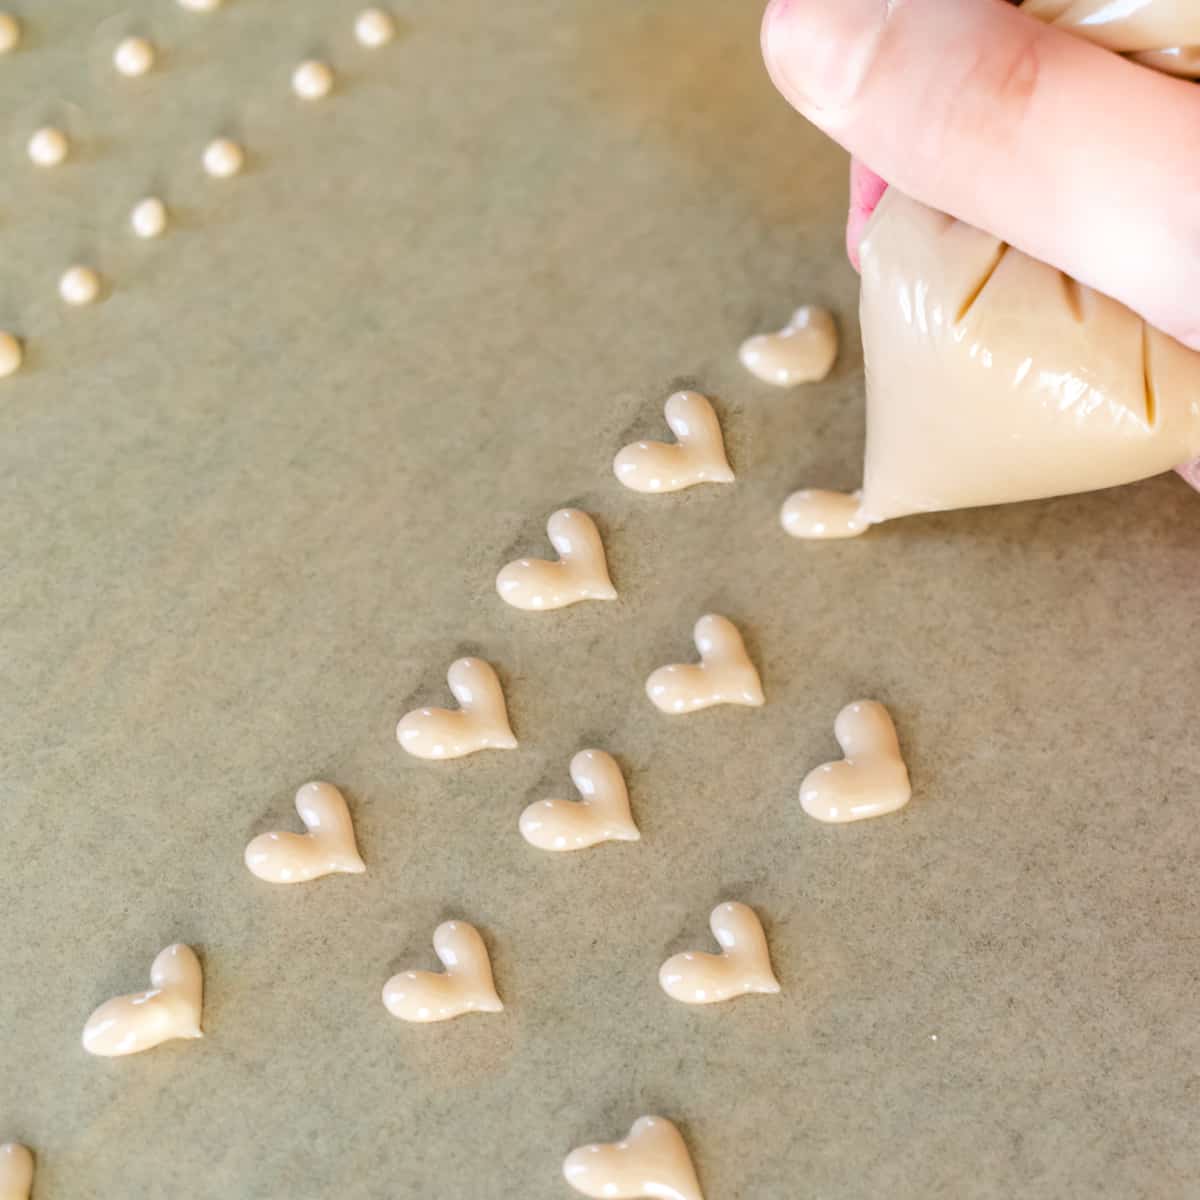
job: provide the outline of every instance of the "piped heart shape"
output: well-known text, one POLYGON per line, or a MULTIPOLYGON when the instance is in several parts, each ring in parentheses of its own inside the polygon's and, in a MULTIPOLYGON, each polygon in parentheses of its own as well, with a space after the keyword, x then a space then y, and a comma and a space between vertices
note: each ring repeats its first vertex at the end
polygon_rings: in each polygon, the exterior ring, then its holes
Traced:
POLYGON ((479 658, 462 658, 452 663, 447 675, 448 686, 461 707, 459 711, 436 708, 423 708, 407 713, 397 725, 397 740, 407 752, 417 757, 429 759, 457 758, 486 749, 515 749, 517 744, 508 720, 505 700, 498 676, 489 663, 479 658))
POLYGON ((579 801, 552 798, 533 803, 524 810, 519 821, 520 833, 531 845, 546 851, 567 851, 583 849, 605 841, 640 841, 640 833, 633 819, 626 785, 619 766, 612 756, 601 750, 589 749, 575 754, 570 765, 571 778, 583 799, 579 801))
POLYGON ((433 937, 434 950, 446 971, 441 974, 423 971, 406 971, 391 977, 383 987, 382 1002, 392 1015, 407 1022, 426 1023, 451 1019, 470 1012, 496 1013, 503 1010, 503 1005, 495 989, 489 955, 481 936, 474 926, 462 921, 447 921, 438 926, 433 937))
POLYGON ((887 814, 905 806, 911 797, 911 786, 906 765, 901 754, 894 724, 886 708, 874 701, 864 700, 848 704, 836 717, 834 734, 846 758, 819 766, 809 773, 801 785, 800 798, 803 808, 810 816, 827 823, 844 823, 887 814))
POLYGON ((780 515, 781 525, 788 534, 798 539, 815 540, 843 539, 860 536, 869 528, 870 523, 863 517, 860 506, 862 492, 844 493, 815 489, 803 489, 790 495, 782 507, 780 515))
POLYGON ((696 1005, 720 1002, 751 993, 778 994, 781 989, 772 969, 767 942, 760 920, 752 908, 739 902, 725 902, 715 908, 710 915, 710 928, 722 951, 716 955, 703 952, 687 952, 675 955, 662 964, 659 974, 660 985, 670 998, 687 1004, 696 1005))
POLYGON ((694 390, 671 394, 665 405, 664 412, 667 423, 677 440, 676 444, 648 441, 633 443, 623 448, 614 459, 613 470, 619 481, 627 487, 645 493, 674 492, 705 482, 728 483, 736 478, 728 462, 720 423, 708 399, 694 390))
POLYGON ((32 1152, 25 1146, 19 1143, 0 1143, 0 1200, 29 1200, 34 1176, 34 1160, 32 1152))
POLYGON ((825 379, 836 360, 838 347, 837 329, 831 314, 818 306, 803 306, 794 312, 788 324, 778 332, 753 336, 740 346, 739 357, 744 367, 762 381, 781 388, 825 379))
POLYGON ((684 1139, 675 1125, 667 1119, 659 1116, 644 1116, 635 1121, 626 1139, 610 1144, 591 1144, 572 1150, 563 1163, 564 1178, 578 1193, 601 1200, 703 1200, 698 1178, 684 1139))
POLYGON ((341 792, 330 783, 311 782, 302 786, 295 794, 295 807, 308 832, 304 834, 285 832, 269 832, 255 837, 246 847, 244 857, 247 868, 259 878, 272 883, 294 883, 305 882, 333 873, 359 874, 365 872, 365 865, 357 850, 353 825, 347 804, 341 792))
POLYGON ((586 600, 613 600, 618 596, 609 576, 603 543, 593 519, 581 510, 567 508, 554 512, 547 522, 547 535, 560 559, 556 562, 536 559, 522 558, 506 565, 497 575, 496 588, 501 598, 514 607, 529 611, 541 611, 561 608, 586 600))
POLYGON ((100 1005, 89 1017, 82 1034, 83 1048, 94 1056, 115 1057, 141 1052, 173 1039, 194 1039, 203 1037, 200 1025, 203 993, 203 972, 198 957, 188 945, 177 943, 167 947, 155 957, 150 973, 151 990, 113 998, 100 1005))
POLYGON ((748 655, 740 633, 734 624, 722 615, 710 614, 698 619, 693 632, 694 642, 701 656, 700 664, 674 664, 662 667, 653 672, 647 680, 646 689, 649 698, 661 711, 671 714, 685 714, 719 704, 732 704, 758 707, 765 702, 759 675, 748 655))

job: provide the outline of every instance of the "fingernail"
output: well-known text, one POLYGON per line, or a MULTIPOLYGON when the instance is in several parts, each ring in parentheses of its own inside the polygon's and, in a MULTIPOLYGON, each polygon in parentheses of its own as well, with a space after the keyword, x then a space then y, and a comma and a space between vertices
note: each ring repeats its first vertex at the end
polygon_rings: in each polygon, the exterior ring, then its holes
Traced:
POLYGON ((763 56, 773 82, 787 99, 812 119, 831 119, 854 102, 870 69, 895 0, 772 0, 764 16, 762 35, 763 56))

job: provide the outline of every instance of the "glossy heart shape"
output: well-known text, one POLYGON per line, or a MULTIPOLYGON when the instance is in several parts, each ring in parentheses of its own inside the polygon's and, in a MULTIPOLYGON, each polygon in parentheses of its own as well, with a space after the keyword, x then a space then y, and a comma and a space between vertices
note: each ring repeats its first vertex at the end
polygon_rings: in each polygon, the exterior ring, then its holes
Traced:
POLYGON ((643 441, 627 445, 617 454, 613 464, 614 473, 621 483, 634 490, 647 493, 673 492, 706 482, 727 483, 735 479, 728 462, 720 423, 708 399, 696 391, 674 393, 666 402, 664 412, 667 423, 678 442, 674 444, 651 441, 643 441))
POLYGON ((496 588, 501 598, 514 607, 531 612, 557 609, 586 600, 613 600, 618 596, 609 576, 603 543, 594 521, 587 513, 577 509, 561 509, 552 514, 547 523, 548 537, 559 557, 557 561, 523 558, 506 565, 497 575, 496 588))
POLYGON ((843 760, 826 763, 812 770, 802 783, 800 794, 802 806, 809 815, 826 823, 844 823, 883 815, 901 809, 912 796, 907 768, 901 753, 894 725, 888 711, 879 702, 864 700, 847 705, 837 716, 834 729, 835 736, 845 756, 843 760))
POLYGON ((397 738, 402 747, 413 756, 429 759, 457 758, 485 749, 513 749, 518 745, 509 724, 505 700, 498 676, 489 663, 479 658, 465 658, 454 661, 447 674, 448 686, 461 707, 458 711, 439 708, 422 708, 406 714, 397 725, 397 738))
POLYGON ((575 755, 570 765, 571 777, 582 798, 579 802, 554 798, 532 803, 522 813, 519 823, 521 834, 531 845, 546 851, 568 851, 586 848, 605 841, 637 841, 641 837, 632 816, 626 785, 619 766, 612 756, 600 750, 583 750, 575 755))
POLYGON ((725 902, 715 908, 710 915, 710 928, 722 951, 718 954, 687 952, 673 956, 662 965, 659 975, 660 985, 670 997, 680 1002, 694 1005, 720 1002, 751 993, 777 994, 781 989, 772 969, 767 941, 760 920, 752 908, 739 902, 725 902))
POLYGON ((247 845, 244 855, 246 865, 253 874, 271 883, 292 883, 305 882, 333 873, 361 874, 366 868, 357 850, 353 825, 347 804, 341 792, 330 783, 311 782, 302 786, 295 795, 295 807, 307 830, 304 834, 285 832, 270 832, 257 836, 247 845))
POLYGON ((660 668, 651 674, 646 683, 647 694, 656 707, 669 714, 691 713, 716 704, 732 704, 758 707, 765 702, 759 675, 748 655, 740 633, 730 620, 720 615, 710 614, 700 618, 693 630, 694 641, 701 657, 700 664, 674 664, 660 668))
POLYGON ((703 1200, 695 1170, 683 1137, 672 1122, 660 1116, 643 1116, 636 1121, 625 1139, 616 1143, 587 1145, 570 1152, 563 1165, 564 1178, 575 1190, 586 1196, 606 1200, 703 1200))
POLYGON ((474 926, 462 921, 449 921, 437 926, 433 939, 435 952, 445 968, 444 973, 421 971, 406 971, 391 977, 384 986, 382 996, 384 1005, 392 1015, 407 1022, 426 1023, 451 1019, 470 1012, 496 1013, 503 1010, 503 1005, 495 989, 489 955, 481 936, 474 926))

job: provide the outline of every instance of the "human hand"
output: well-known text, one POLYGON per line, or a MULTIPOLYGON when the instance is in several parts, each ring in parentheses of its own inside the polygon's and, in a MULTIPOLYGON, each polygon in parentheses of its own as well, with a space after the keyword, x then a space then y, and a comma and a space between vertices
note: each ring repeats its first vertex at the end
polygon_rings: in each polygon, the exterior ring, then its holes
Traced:
MULTIPOLYGON (((1193 131, 1200 130, 1200 86, 1154 72, 1025 15, 1004 0, 770 0, 763 22, 762 50, 771 77, 787 101, 853 154, 847 247, 855 266, 862 229, 889 182, 920 201, 983 229, 1129 306, 1152 324, 1200 350, 1200 160, 1193 131)), ((1179 470, 1200 488, 1200 462, 1179 470)))
POLYGON ((1200 160, 1194 135, 1200 128, 1200 87, 1147 69, 1029 17, 1002 0, 771 0, 763 24, 763 51, 772 79, 788 101, 881 177, 915 198, 996 236, 1122 302, 1162 330, 1200 350, 1200 160))

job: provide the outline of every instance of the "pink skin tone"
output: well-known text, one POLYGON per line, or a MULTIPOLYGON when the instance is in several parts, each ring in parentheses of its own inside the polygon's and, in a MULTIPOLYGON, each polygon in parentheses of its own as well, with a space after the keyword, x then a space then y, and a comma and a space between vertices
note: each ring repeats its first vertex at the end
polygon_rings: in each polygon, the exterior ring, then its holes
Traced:
MULTIPOLYGON (((1148 70, 1024 15, 1004 0, 770 0, 763 20, 762 45, 768 72, 785 99, 853 155, 846 248, 856 269, 862 230, 890 181, 915 198, 985 230, 1128 305, 1159 328, 1200 350, 1200 156, 1182 130, 1200 128, 1200 86, 1148 70), (1112 95, 1123 97, 1118 120, 1112 116, 1112 95)), ((1178 469, 1185 479, 1200 490, 1199 459, 1178 469)))

